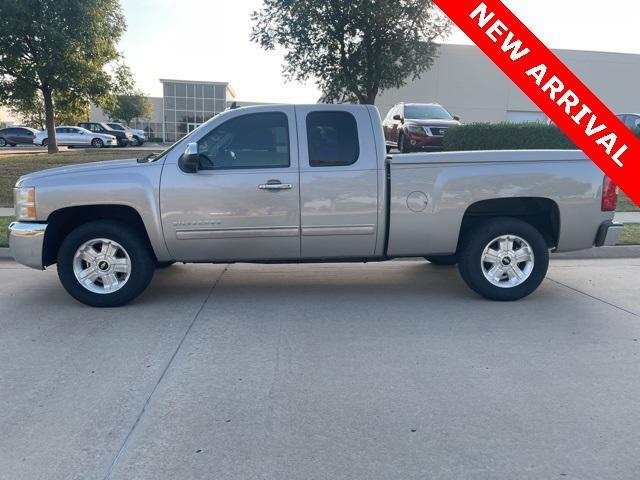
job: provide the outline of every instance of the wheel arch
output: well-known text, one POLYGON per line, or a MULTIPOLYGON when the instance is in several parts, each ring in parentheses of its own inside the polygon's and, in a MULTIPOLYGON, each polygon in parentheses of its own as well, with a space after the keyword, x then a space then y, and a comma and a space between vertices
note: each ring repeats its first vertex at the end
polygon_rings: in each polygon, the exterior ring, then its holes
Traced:
POLYGON ((141 215, 132 207, 124 205, 114 205, 105 204, 99 205, 74 206, 57 210, 51 213, 48 218, 43 248, 43 262, 45 267, 56 263, 58 251, 63 241, 69 233, 78 227, 89 222, 99 220, 119 220, 134 229, 144 240, 153 256, 157 258, 141 215))
POLYGON ((531 225, 541 233, 550 249, 554 249, 558 247, 560 239, 561 227, 560 210, 558 204, 552 199, 541 197, 512 197, 508 198, 492 199, 479 201, 470 205, 464 213, 458 243, 458 251, 466 233, 473 229, 481 222, 490 218, 503 217, 517 218, 531 225))

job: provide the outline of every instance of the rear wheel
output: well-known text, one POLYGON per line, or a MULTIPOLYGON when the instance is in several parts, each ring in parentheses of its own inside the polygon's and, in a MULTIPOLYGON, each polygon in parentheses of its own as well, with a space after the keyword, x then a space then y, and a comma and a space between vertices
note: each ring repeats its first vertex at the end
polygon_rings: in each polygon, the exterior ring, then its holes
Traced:
POLYGON ((442 266, 452 266, 458 264, 458 259, 457 255, 450 255, 446 256, 432 256, 424 257, 426 260, 435 265, 442 266))
POLYGON ((57 264, 59 278, 67 292, 77 300, 87 305, 97 307, 116 307, 128 303, 144 291, 153 277, 155 260, 145 241, 126 224, 118 221, 110 220, 101 220, 85 224, 72 231, 64 240, 58 253, 57 264))
POLYGON ((48 139, 43 139, 42 142, 42 146, 45 147, 48 145, 48 139))
POLYGON ((126 147, 128 144, 127 140, 123 139, 118 139, 118 146, 121 147, 126 147))
POLYGON ((6 140, 4 138, 0 137, 0 147, 5 147, 7 144, 6 140))
POLYGON ((101 139, 97 138, 95 138, 91 141, 91 145, 95 148, 102 148, 104 147, 104 143, 101 139))
POLYGON ((535 291, 545 278, 549 263, 549 252, 545 240, 538 230, 529 224, 520 220, 506 217, 484 222, 466 234, 459 256, 459 270, 462 277, 469 287, 486 298, 499 301, 513 301, 526 297, 535 291))

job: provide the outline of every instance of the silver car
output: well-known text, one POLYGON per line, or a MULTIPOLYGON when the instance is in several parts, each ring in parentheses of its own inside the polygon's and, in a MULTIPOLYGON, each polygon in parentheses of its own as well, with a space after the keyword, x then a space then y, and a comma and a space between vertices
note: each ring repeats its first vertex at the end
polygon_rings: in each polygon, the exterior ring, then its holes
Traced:
MULTIPOLYGON (((56 137, 58 145, 69 146, 91 146, 95 148, 101 148, 119 145, 115 136, 93 132, 81 127, 69 126, 56 127, 56 137)), ((33 142, 35 145, 48 146, 48 131, 44 130, 37 133, 33 142)))

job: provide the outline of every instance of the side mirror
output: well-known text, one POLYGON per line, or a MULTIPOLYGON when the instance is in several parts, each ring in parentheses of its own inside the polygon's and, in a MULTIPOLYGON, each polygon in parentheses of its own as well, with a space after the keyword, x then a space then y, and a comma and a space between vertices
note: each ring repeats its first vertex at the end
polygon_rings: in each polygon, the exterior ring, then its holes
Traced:
POLYGON ((461 121, 461 118, 459 116, 455 115, 454 114, 453 119, 457 121, 461 121))
POLYGON ((401 115, 397 114, 393 116, 393 120, 400 121, 402 121, 402 119, 401 115))
POLYGON ((199 162, 198 143, 189 143, 185 151, 179 160, 179 168, 186 173, 197 173, 199 168, 199 162))

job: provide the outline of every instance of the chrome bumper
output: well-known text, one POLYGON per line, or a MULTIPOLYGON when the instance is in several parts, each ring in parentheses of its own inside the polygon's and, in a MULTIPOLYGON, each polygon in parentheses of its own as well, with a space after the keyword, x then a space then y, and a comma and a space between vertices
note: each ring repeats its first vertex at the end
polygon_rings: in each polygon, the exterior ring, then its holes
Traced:
POLYGON ((607 221, 601 225, 597 235, 595 245, 596 247, 611 246, 616 246, 622 233, 624 229, 624 224, 616 223, 612 221, 607 221))
POLYGON ((43 247, 46 228, 48 224, 38 223, 15 222, 10 224, 9 229, 9 243, 12 254, 14 258, 17 262, 32 268, 44 270, 43 259, 43 247))

